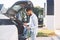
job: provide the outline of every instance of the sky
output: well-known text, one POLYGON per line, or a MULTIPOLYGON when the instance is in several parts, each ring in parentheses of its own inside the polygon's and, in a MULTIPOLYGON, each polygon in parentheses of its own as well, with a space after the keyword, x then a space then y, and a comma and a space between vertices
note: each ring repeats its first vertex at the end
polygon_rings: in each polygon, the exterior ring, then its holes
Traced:
MULTIPOLYGON (((16 2, 19 1, 19 0, 0 0, 0 4, 4 4, 4 7, 7 8, 11 7, 16 2)), ((40 7, 44 8, 44 4, 46 2, 46 0, 30 0, 33 3, 34 6, 40 6, 40 7)), ((20 1, 22 1, 20 0, 20 1)))
POLYGON ((46 3, 46 0, 31 0, 34 6, 37 6, 44 7, 44 3, 46 3))

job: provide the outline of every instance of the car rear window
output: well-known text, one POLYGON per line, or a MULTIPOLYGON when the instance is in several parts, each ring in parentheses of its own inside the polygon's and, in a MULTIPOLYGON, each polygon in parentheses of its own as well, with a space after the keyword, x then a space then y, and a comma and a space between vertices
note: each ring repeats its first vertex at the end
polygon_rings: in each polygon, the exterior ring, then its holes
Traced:
POLYGON ((0 25, 14 25, 14 23, 9 19, 0 19, 0 25))

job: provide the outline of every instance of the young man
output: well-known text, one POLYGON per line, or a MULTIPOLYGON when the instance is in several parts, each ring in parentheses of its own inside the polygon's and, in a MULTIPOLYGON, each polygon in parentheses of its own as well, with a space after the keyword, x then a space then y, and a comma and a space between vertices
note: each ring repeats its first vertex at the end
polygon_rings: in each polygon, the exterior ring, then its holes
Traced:
POLYGON ((29 23, 24 23, 24 26, 29 30, 30 30, 31 35, 29 36, 31 36, 31 40, 36 40, 36 38, 38 27, 38 20, 37 16, 33 13, 32 8, 28 7, 26 10, 28 16, 30 16, 30 20, 29 23), (30 26, 27 26, 28 25, 30 26))

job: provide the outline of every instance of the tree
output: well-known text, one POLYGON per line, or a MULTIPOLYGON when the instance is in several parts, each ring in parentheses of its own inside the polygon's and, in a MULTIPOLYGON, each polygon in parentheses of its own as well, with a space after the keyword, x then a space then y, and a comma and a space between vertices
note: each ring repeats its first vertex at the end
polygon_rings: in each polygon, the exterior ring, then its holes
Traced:
POLYGON ((33 10, 34 12, 37 16, 37 18, 39 14, 42 15, 43 15, 43 8, 39 7, 34 7, 33 10))

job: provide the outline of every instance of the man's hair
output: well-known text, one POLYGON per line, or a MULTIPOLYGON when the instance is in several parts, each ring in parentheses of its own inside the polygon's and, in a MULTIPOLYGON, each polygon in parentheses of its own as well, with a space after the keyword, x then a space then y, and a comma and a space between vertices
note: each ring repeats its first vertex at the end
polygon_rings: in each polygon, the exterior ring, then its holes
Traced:
POLYGON ((27 13, 30 9, 31 10, 33 9, 31 7, 27 7, 26 9, 27 13))

